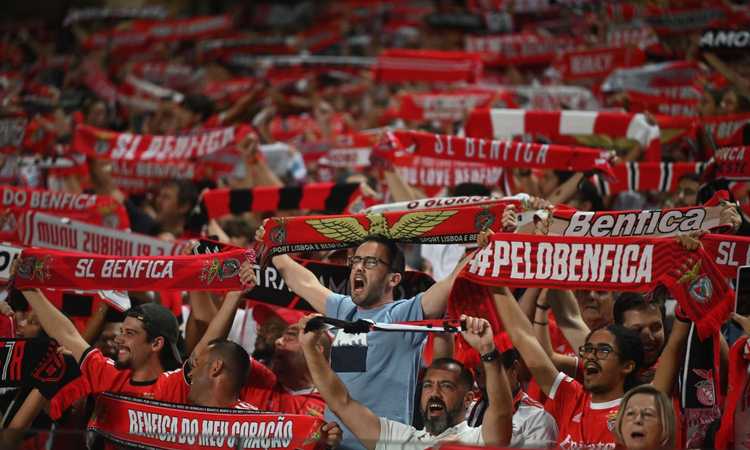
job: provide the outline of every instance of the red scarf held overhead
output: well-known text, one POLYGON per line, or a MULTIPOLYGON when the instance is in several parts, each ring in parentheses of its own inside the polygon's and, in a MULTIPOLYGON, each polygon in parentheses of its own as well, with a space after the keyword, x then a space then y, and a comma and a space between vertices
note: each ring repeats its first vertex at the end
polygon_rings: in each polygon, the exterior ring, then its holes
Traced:
POLYGON ((564 80, 599 79, 607 76, 615 69, 623 67, 634 67, 642 65, 645 61, 645 53, 642 49, 635 47, 611 47, 604 48, 581 50, 569 50, 563 53, 554 64, 564 80))
POLYGON ((219 161, 210 161, 202 160, 198 162, 184 160, 167 162, 137 161, 114 160, 112 164, 112 180, 119 189, 129 193, 141 193, 159 187, 167 180, 182 179, 197 180, 212 179, 231 174, 236 166, 219 161))
POLYGON ((180 254, 187 242, 183 241, 168 241, 132 232, 112 229, 38 212, 27 212, 22 216, 18 232, 18 239, 22 245, 59 250, 122 256, 155 256, 180 254))
POLYGON ((393 156, 393 167, 402 178, 409 184, 424 190, 431 195, 435 195, 447 187, 454 187, 459 184, 468 182, 491 186, 495 186, 499 184, 505 169, 489 164, 456 161, 412 155, 403 155, 393 156))
POLYGON ((106 393, 97 397, 96 412, 87 428, 112 442, 128 446, 177 450, 199 449, 268 448, 313 450, 319 443, 323 422, 320 418, 308 415, 295 415, 261 412, 244 409, 214 408, 170 403, 106 393))
POLYGON ((715 441, 715 448, 719 450, 726 450, 739 447, 735 441, 735 414, 738 406, 743 404, 743 409, 750 408, 748 393, 748 386, 749 378, 748 366, 750 363, 750 344, 748 340, 748 336, 743 336, 734 343, 729 353, 729 369, 728 388, 724 410, 719 428, 716 434, 715 441))
POLYGON ((302 186, 286 187, 259 187, 248 189, 215 189, 207 191, 203 196, 203 202, 210 218, 216 218, 229 214, 240 214, 248 212, 268 212, 293 209, 320 210, 335 212, 347 211, 355 202, 363 200, 359 183, 310 183, 302 186))
POLYGON ((217 291, 243 290, 239 276, 240 266, 248 257, 244 248, 207 255, 143 257, 139 256, 118 257, 86 253, 67 252, 35 248, 26 248, 20 256, 14 282, 17 289, 38 288, 49 288, 75 290, 131 290, 136 287, 143 290, 171 290, 190 291, 194 290, 217 291))
POLYGON ((483 61, 487 66, 504 66, 513 65, 517 66, 546 64, 555 57, 558 51, 571 48, 576 44, 576 39, 562 36, 547 36, 543 37, 536 33, 524 32, 520 33, 500 35, 480 36, 466 35, 466 51, 480 53, 483 61))
POLYGON ((580 211, 566 207, 555 207, 546 219, 549 235, 601 237, 655 236, 672 236, 693 231, 714 229, 720 226, 721 201, 729 199, 727 191, 719 191, 703 206, 676 208, 667 208, 659 210, 601 211, 596 212, 580 211))
POLYGON ((461 274, 472 282, 488 286, 535 287, 561 289, 589 289, 648 292, 660 285, 666 286, 690 319, 696 322, 700 336, 704 339, 723 324, 732 308, 733 292, 707 252, 701 248, 693 252, 684 250, 673 238, 600 238, 540 236, 497 233, 492 238, 488 246, 478 251, 461 274))
POLYGON ((596 169, 608 175, 612 174, 609 159, 609 152, 590 148, 502 141, 495 141, 446 135, 438 135, 425 132, 411 131, 396 131, 391 134, 399 141, 397 145, 418 156, 467 162, 491 164, 495 166, 510 168, 539 168, 574 171, 587 171, 596 169))
POLYGON ((694 117, 698 116, 699 99, 675 99, 663 96, 645 94, 637 92, 628 92, 627 95, 628 102, 627 107, 628 111, 633 113, 646 112, 663 115, 672 116, 684 116, 694 117))
POLYGON ((143 135, 100 129, 87 125, 79 124, 75 129, 72 149, 92 157, 113 160, 170 162, 187 160, 203 157, 237 145, 251 129, 245 125, 225 127, 188 134, 180 135, 143 135))
POLYGON ((397 83, 408 82, 458 82, 462 81, 470 83, 475 82, 479 79, 483 71, 483 66, 480 54, 456 51, 418 50, 404 49, 386 49, 379 54, 373 70, 376 81, 397 83))
POLYGON ((501 96, 506 103, 513 102, 512 95, 506 91, 475 88, 467 88, 449 91, 424 93, 416 92, 404 92, 399 96, 400 104, 399 117, 408 120, 421 122, 434 120, 447 121, 462 121, 468 112, 476 108, 488 108, 501 96))
POLYGON ((716 150, 713 161, 706 170, 711 170, 715 178, 719 179, 723 178, 731 180, 750 180, 750 146, 743 146, 739 147, 726 147, 716 150))
POLYGON ((271 218, 266 221, 262 252, 264 256, 303 251, 341 249, 355 246, 367 237, 373 235, 380 235, 397 242, 444 244, 465 243, 475 242, 479 231, 489 228, 495 231, 501 229, 501 219, 505 204, 498 204, 490 206, 463 206, 415 211, 398 211, 381 213, 329 216, 307 216, 271 218))
POLYGON ((661 161, 661 155, 659 126, 650 124, 643 114, 636 114, 616 112, 577 111, 570 110, 562 111, 529 111, 521 109, 476 109, 470 114, 466 123, 466 136, 488 139, 504 139, 526 135, 541 138, 553 144, 580 145, 595 147, 611 148, 613 142, 624 138, 638 143, 643 151, 645 161, 661 161))
POLYGON ((742 236, 736 236, 725 234, 708 234, 701 237, 701 241, 706 251, 711 257, 714 263, 721 271, 724 276, 732 279, 736 278, 738 268, 745 265, 750 265, 750 237, 742 236))
POLYGON ((701 175, 707 163, 701 162, 678 162, 674 163, 642 162, 630 162, 613 165, 614 179, 608 180, 595 174, 593 181, 601 195, 609 196, 628 191, 639 191, 675 192, 682 177, 687 174, 701 175))
POLYGON ((22 213, 29 211, 38 211, 58 215, 85 222, 120 229, 125 229, 129 227, 129 219, 126 211, 122 204, 110 196, 82 194, 76 194, 38 189, 18 188, 10 186, 0 186, 0 210, 9 210, 16 214, 19 221, 22 213))
POLYGON ((156 42, 167 42, 203 38, 225 32, 231 29, 233 25, 233 19, 228 15, 219 15, 217 16, 199 16, 181 19, 171 19, 155 21, 151 20, 139 20, 133 21, 128 29, 112 29, 93 33, 85 38, 82 44, 87 50, 105 48, 111 51, 116 51, 141 48, 156 42))

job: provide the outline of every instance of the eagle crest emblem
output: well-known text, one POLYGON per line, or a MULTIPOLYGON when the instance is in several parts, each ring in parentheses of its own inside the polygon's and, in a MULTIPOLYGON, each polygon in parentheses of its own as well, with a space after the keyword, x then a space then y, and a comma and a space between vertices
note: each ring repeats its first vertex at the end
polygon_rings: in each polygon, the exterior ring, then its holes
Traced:
POLYGON ((17 270, 18 275, 22 278, 33 280, 36 279, 41 281, 45 281, 51 277, 49 268, 52 258, 46 255, 43 257, 39 258, 31 256, 20 259, 17 270))
POLYGON ((240 268, 240 262, 236 259, 228 259, 222 263, 218 258, 214 258, 206 262, 200 276, 200 280, 207 285, 213 283, 217 278, 221 281, 238 275, 240 268))
POLYGON ((701 261, 699 260, 694 264, 692 268, 687 271, 678 279, 678 283, 682 284, 685 283, 690 283, 694 281, 698 276, 700 272, 701 268, 701 261))
POLYGON ((458 212, 459 211, 420 211, 403 214, 391 227, 382 213, 365 214, 370 226, 366 229, 355 217, 339 217, 315 219, 305 221, 322 235, 334 240, 344 242, 356 242, 364 240, 367 236, 380 235, 390 239, 409 239, 421 236, 433 229, 458 212))

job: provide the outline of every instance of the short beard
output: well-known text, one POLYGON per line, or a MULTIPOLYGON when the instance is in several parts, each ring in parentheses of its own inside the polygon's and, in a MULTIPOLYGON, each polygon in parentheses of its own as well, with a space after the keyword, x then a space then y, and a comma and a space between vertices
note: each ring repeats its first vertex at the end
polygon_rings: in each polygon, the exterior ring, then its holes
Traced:
POLYGON ((131 367, 131 361, 129 360, 125 362, 122 362, 118 359, 114 359, 115 363, 114 365, 116 369, 121 370, 130 369, 131 367))
POLYGON ((460 406, 451 411, 446 411, 444 415, 434 418, 430 418, 428 415, 428 409, 423 410, 423 420, 425 428, 432 436, 437 436, 443 433, 444 431, 453 426, 456 419, 460 413, 460 406))

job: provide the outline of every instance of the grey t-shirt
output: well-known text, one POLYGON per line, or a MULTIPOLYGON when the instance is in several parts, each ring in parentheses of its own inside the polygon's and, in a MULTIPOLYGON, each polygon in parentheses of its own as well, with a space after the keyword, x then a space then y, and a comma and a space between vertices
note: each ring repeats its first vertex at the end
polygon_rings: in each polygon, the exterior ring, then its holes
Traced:
MULTIPOLYGON (((421 351, 426 335, 422 333, 388 332, 373 332, 353 336, 338 330, 332 346, 331 365, 346 386, 352 397, 372 410, 376 416, 383 417, 402 423, 411 424, 418 371, 421 366, 421 351)), ((399 300, 376 309, 359 309, 349 296, 333 294, 326 300, 326 315, 337 319, 354 321, 360 319, 367 319, 377 322, 391 323, 424 319, 420 294, 408 300, 399 300)), ((342 423, 327 409, 325 419, 339 422, 344 432, 341 449, 364 449, 362 445, 342 423)))

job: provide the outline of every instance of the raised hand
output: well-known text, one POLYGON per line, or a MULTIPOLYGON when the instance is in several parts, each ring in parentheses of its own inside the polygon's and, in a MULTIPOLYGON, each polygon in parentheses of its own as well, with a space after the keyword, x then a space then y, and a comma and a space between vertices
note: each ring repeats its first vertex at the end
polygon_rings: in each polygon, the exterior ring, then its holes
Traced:
POLYGON ((495 348, 492 329, 489 323, 486 319, 473 317, 462 315, 460 319, 466 323, 465 331, 462 332, 462 336, 468 344, 482 355, 490 352, 495 348))

